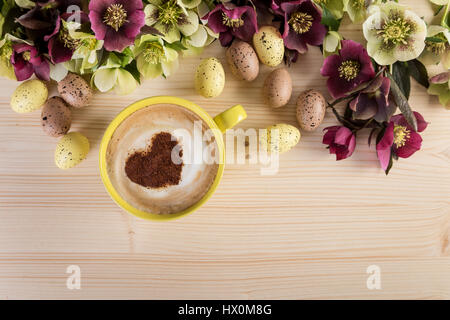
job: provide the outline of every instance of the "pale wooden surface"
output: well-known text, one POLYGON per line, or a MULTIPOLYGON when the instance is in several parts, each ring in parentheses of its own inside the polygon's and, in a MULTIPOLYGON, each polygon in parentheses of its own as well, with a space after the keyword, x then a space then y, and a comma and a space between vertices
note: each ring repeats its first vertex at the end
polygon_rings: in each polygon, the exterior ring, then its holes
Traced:
MULTIPOLYGON (((183 59, 179 72, 168 80, 147 81, 131 96, 121 97, 111 94, 97 94, 90 107, 74 112, 73 130, 81 131, 90 139, 92 148, 86 161, 70 171, 61 171, 53 164, 53 153, 57 140, 45 136, 39 125, 39 112, 25 115, 14 114, 9 107, 9 98, 17 83, 0 79, 0 266, 0 299, 33 298, 222 298, 296 298, 450 298, 450 214, 449 205, 450 183, 450 113, 437 104, 437 99, 426 94, 425 90, 414 83, 411 104, 431 123, 423 135, 423 149, 411 158, 397 162, 388 178, 379 168, 374 150, 366 145, 367 134, 360 135, 356 152, 350 159, 337 163, 321 143, 321 128, 337 123, 329 113, 320 129, 313 133, 304 133, 300 144, 282 156, 279 173, 274 176, 260 176, 258 166, 229 165, 216 193, 208 203, 194 214, 173 222, 157 223, 136 219, 117 208, 103 188, 97 166, 99 141, 107 125, 122 108, 135 100, 154 95, 175 95, 194 101, 213 115, 236 103, 244 104, 249 117, 239 127, 258 128, 281 122, 295 124, 294 101, 302 89, 315 88, 326 93, 325 81, 318 72, 323 59, 315 47, 290 69, 294 84, 294 92, 289 106, 280 110, 271 110, 262 103, 261 88, 269 68, 263 68, 259 78, 249 85, 233 79, 224 61, 224 52, 216 43, 201 56, 218 56, 224 64, 227 77, 226 88, 220 97, 210 100, 199 97, 192 88, 194 70, 201 57, 183 59), (65 269, 72 264, 79 265, 82 273, 82 290, 67 290, 65 269), (382 290, 368 290, 366 268, 374 263, 381 268, 382 290)), ((415 10, 429 18, 431 12, 425 1, 417 2, 415 10)), ((355 27, 347 27, 346 37, 356 39, 361 36, 355 27)))

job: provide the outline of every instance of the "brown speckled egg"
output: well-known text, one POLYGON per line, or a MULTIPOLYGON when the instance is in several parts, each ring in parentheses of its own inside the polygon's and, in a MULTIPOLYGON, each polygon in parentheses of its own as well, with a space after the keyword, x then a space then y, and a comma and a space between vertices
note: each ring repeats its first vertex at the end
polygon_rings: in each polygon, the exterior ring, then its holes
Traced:
POLYGON ((292 80, 289 73, 286 68, 280 68, 273 71, 269 74, 265 80, 263 88, 263 95, 266 102, 270 107, 277 108, 281 107, 287 104, 291 96, 292 90, 292 80))
POLYGON ((250 44, 236 39, 232 44, 226 51, 226 59, 234 76, 239 80, 252 81, 258 76, 259 70, 259 62, 258 57, 255 51, 250 44))
POLYGON ((57 137, 65 135, 70 129, 72 117, 71 116, 71 111, 62 98, 55 96, 48 99, 44 105, 41 114, 41 124, 44 132, 53 137, 57 137))
POLYGON ((58 83, 58 91, 62 98, 71 106, 76 108, 80 108, 88 105, 93 94, 92 90, 87 82, 83 78, 78 75, 72 73, 68 73, 66 77, 58 83))
POLYGON ((297 120, 301 128, 306 131, 314 131, 322 122, 324 118, 326 109, 326 101, 322 94, 314 89, 304 91, 300 94, 297 100, 297 120))

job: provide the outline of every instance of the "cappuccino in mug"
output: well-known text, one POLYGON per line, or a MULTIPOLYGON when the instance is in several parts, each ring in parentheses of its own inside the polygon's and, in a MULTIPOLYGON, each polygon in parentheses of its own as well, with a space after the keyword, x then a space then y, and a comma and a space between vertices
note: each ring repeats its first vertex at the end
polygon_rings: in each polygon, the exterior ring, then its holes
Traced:
POLYGON ((170 214, 179 212, 188 208, 195 204, 207 193, 214 181, 220 165, 215 161, 194 155, 197 150, 192 150, 199 147, 194 140, 196 128, 200 130, 201 142, 200 150, 209 150, 213 158, 217 148, 213 133, 209 133, 209 127, 198 115, 184 107, 172 104, 156 104, 145 107, 134 112, 121 122, 114 132, 108 145, 106 156, 107 173, 112 184, 122 198, 134 207, 142 211, 157 214, 170 214))

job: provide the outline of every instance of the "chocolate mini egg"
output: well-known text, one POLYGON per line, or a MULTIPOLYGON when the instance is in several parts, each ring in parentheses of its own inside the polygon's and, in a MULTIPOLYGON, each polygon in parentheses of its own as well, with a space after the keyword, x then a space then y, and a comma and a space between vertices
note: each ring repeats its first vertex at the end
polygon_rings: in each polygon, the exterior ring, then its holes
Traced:
POLYGON ((253 44, 257 54, 261 62, 266 65, 274 67, 279 65, 282 61, 284 56, 284 42, 282 36, 276 28, 272 26, 264 26, 259 29, 259 31, 253 35, 253 44))
POLYGON ((89 151, 90 147, 88 139, 85 136, 78 132, 70 132, 61 138, 56 147, 54 156, 55 158, 55 164, 61 169, 67 169, 71 168, 75 166, 85 159, 89 151))
POLYGON ((225 83, 225 73, 222 65, 218 59, 214 58, 208 58, 201 61, 201 62, 197 68, 195 76, 195 87, 197 92, 204 97, 211 98, 219 96, 223 90, 225 83))
POLYGON ((93 94, 92 90, 88 83, 84 79, 78 75, 72 73, 68 73, 66 77, 58 83, 58 91, 62 98, 71 106, 76 108, 80 108, 88 105, 93 94))
POLYGON ((226 51, 226 58, 232 72, 235 77, 240 80, 252 81, 258 76, 259 70, 259 61, 257 55, 255 51, 250 44, 236 39, 232 44, 226 51))
POLYGON ((55 96, 48 99, 43 108, 41 114, 41 124, 44 132, 50 136, 55 137, 61 136, 65 134, 69 131, 71 124, 72 119, 71 112, 69 108, 66 104, 63 99, 57 96, 55 96))
POLYGON ((280 68, 273 71, 269 74, 265 80, 263 88, 263 95, 267 104, 271 107, 276 108, 282 107, 288 103, 292 93, 292 80, 289 73, 286 68, 280 68))
POLYGON ((22 83, 16 88, 11 97, 10 103, 12 110, 18 113, 26 113, 34 111, 40 109, 47 99, 48 95, 48 90, 46 86, 42 81, 38 80, 27 80, 22 83))
POLYGON ((314 89, 304 91, 300 94, 297 100, 297 112, 296 114, 297 120, 301 128, 306 131, 314 131, 322 122, 324 118, 326 109, 326 101, 322 94, 314 89))

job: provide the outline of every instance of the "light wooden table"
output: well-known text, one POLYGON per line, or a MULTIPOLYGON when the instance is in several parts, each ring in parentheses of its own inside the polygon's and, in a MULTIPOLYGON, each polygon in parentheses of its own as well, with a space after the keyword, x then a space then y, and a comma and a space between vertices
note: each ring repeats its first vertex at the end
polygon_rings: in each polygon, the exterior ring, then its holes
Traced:
MULTIPOLYGON (((293 97, 286 109, 272 110, 264 105, 261 95, 263 82, 270 69, 263 67, 257 80, 249 84, 234 80, 224 60, 224 51, 216 43, 200 57, 183 59, 179 72, 168 80, 159 79, 147 81, 130 96, 121 97, 113 94, 97 94, 90 106, 74 112, 73 130, 82 132, 89 138, 92 148, 86 160, 76 168, 66 171, 59 170, 53 163, 53 153, 57 140, 46 136, 40 128, 39 112, 23 115, 16 114, 9 108, 9 98, 18 83, 2 79, 0 85, 0 299, 33 298, 54 298, 58 299, 99 298, 173 299, 186 298, 252 299, 303 298, 450 298, 450 214, 449 205, 450 183, 450 113, 437 104, 437 98, 428 96, 423 88, 413 83, 411 105, 431 123, 423 135, 423 149, 409 159, 396 162, 390 175, 386 177, 378 165, 374 148, 368 148, 365 134, 360 134, 355 154, 348 160, 336 162, 321 143, 323 128, 337 123, 329 113, 320 129, 313 133, 304 133, 300 143, 290 152, 282 155, 279 173, 273 176, 261 176, 257 165, 229 165, 217 191, 208 203, 194 214, 173 222, 159 223, 139 220, 125 213, 111 201, 100 180, 97 154, 101 137, 107 125, 120 110, 135 100, 154 95, 175 95, 194 101, 213 115, 236 103, 244 104, 249 116, 240 128, 259 128, 282 122, 295 125, 295 100, 302 89, 315 88, 326 93, 325 81, 319 74, 322 58, 317 48, 312 48, 290 70, 294 85, 293 97), (195 93, 192 84, 194 71, 201 57, 216 56, 224 63, 227 77, 226 88, 220 97, 211 100, 203 99, 195 93), (69 290, 66 286, 68 265, 78 265, 81 270, 81 290, 69 290), (379 266, 381 274, 381 290, 368 290, 366 268, 371 265, 379 266)), ((414 10, 429 19, 432 13, 425 1, 418 2, 414 10)), ((346 27, 345 36, 355 39, 362 37, 357 27, 346 27)))

